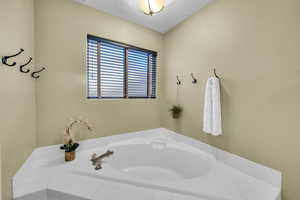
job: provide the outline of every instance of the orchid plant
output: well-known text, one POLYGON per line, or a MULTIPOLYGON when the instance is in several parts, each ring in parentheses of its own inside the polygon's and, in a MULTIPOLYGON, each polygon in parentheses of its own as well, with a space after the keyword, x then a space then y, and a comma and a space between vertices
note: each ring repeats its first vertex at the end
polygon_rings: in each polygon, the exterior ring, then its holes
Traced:
POLYGON ((65 150, 65 152, 73 152, 79 147, 79 143, 76 142, 74 135, 72 132, 72 128, 73 128, 75 124, 81 124, 87 127, 89 131, 91 131, 93 130, 91 125, 86 121, 81 119, 77 119, 75 120, 71 120, 70 124, 67 127, 64 131, 64 145, 62 146, 61 147, 62 150, 65 150))

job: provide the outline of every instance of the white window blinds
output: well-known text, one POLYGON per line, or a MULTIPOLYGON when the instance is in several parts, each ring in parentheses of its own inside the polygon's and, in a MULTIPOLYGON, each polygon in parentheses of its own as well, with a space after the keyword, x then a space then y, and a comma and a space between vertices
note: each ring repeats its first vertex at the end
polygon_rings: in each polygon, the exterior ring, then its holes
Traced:
POLYGON ((110 44, 105 42, 101 42, 100 45, 99 58, 100 56, 100 86, 99 84, 100 89, 100 93, 101 97, 124 97, 124 57, 125 53, 123 48, 116 45, 110 44))
POLYGON ((156 98, 156 61, 157 53, 152 51, 137 48, 92 36, 88 36, 87 49, 87 92, 88 98, 156 98))

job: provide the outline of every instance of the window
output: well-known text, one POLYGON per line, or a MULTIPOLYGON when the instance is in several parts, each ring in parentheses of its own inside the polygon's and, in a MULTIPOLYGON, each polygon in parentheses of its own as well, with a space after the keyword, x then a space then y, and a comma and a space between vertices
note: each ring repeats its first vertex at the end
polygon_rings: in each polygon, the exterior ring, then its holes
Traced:
POLYGON ((88 35, 87 40, 87 82, 88 86, 87 91, 88 98, 156 98, 156 63, 157 53, 152 51, 139 48, 92 36, 88 35))

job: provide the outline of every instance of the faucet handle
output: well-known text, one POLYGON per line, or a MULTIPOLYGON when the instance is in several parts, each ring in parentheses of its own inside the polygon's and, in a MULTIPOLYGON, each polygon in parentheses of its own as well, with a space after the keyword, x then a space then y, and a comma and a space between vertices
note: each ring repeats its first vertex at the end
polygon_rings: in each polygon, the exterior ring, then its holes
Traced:
POLYGON ((95 170, 99 170, 103 168, 102 167, 101 163, 98 163, 95 168, 95 170))
POLYGON ((92 153, 91 160, 91 161, 95 160, 97 158, 97 154, 95 152, 93 155, 92 153))

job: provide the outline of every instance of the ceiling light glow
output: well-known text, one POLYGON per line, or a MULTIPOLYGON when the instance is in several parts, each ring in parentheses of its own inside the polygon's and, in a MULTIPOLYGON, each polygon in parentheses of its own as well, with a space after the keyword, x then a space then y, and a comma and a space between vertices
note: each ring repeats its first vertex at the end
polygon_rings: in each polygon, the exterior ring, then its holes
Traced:
POLYGON ((140 0, 140 9, 145 13, 143 14, 149 15, 151 16, 160 12, 164 9, 165 5, 165 0, 140 0))

